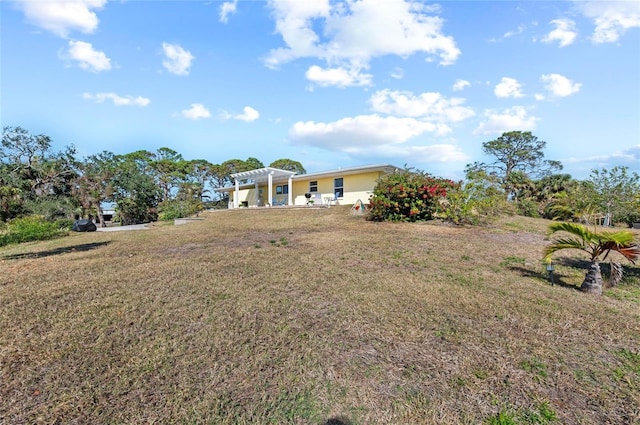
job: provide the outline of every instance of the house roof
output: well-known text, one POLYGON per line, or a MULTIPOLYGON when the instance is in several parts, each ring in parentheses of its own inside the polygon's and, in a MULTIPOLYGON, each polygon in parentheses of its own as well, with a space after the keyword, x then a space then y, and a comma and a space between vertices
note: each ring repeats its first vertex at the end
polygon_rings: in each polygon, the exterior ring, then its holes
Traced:
POLYGON ((334 176, 338 176, 362 173, 367 172, 381 171, 385 173, 391 173, 399 169, 399 167, 389 164, 378 164, 376 165, 371 165, 342 168, 326 171, 297 175, 292 176, 294 180, 312 180, 317 178, 334 176))

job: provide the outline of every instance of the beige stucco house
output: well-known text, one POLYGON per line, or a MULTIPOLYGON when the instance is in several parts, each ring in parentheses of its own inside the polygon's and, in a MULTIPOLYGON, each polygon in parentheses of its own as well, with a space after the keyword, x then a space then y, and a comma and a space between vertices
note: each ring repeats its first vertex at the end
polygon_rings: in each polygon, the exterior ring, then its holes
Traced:
POLYGON ((299 175, 289 171, 268 167, 232 174, 234 186, 217 189, 217 191, 229 194, 229 208, 268 206, 317 205, 354 204, 359 200, 367 204, 379 178, 384 175, 396 171, 398 167, 388 164, 345 168, 299 175))

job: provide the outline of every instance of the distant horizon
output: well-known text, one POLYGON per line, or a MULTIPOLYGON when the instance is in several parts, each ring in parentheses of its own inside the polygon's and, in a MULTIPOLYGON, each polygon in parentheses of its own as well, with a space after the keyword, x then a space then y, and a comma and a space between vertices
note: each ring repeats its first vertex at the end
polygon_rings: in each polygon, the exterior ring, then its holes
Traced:
POLYGON ((545 158, 562 162, 562 172, 582 181, 595 169, 623 166, 640 172, 640 1, 430 2, 402 0, 315 1, 118 2, 102 0, 80 0, 73 3, 20 0, 0 3, 2 48, 0 105, 2 126, 22 127, 33 133, 51 136, 54 151, 74 144, 80 158, 106 150, 117 154, 168 147, 188 159, 204 159, 212 163, 255 157, 267 165, 281 157, 299 161, 309 173, 372 164, 399 164, 456 180, 463 179, 466 164, 492 161, 482 153, 482 145, 508 131, 530 131, 546 143, 545 158))

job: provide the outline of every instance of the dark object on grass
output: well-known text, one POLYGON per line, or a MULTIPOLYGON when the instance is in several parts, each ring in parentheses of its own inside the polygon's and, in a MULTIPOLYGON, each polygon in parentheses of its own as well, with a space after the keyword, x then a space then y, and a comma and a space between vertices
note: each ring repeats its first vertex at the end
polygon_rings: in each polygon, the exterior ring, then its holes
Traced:
POLYGON ((92 232, 97 230, 97 228, 95 224, 90 220, 86 219, 79 219, 81 220, 77 220, 73 223, 72 230, 78 232, 92 232))

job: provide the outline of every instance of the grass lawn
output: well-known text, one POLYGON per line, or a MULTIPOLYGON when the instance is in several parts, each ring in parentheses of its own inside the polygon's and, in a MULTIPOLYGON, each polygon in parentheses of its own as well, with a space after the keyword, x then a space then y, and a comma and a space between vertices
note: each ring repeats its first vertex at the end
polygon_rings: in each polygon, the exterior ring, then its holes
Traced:
POLYGON ((180 226, 158 224, 146 231, 82 233, 55 240, 0 248, 0 424, 132 423, 289 424, 640 424, 640 267, 626 267, 627 280, 601 297, 588 296, 576 290, 585 275, 584 262, 567 251, 556 261, 556 286, 550 286, 541 260, 547 221, 508 216, 490 227, 454 227, 435 223, 419 224, 372 223, 351 215, 346 207, 323 209, 253 209, 204 213, 205 220, 180 226))

